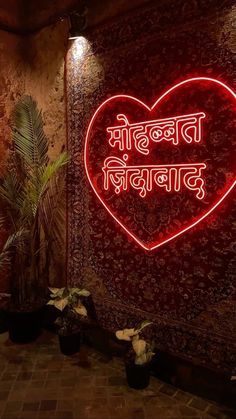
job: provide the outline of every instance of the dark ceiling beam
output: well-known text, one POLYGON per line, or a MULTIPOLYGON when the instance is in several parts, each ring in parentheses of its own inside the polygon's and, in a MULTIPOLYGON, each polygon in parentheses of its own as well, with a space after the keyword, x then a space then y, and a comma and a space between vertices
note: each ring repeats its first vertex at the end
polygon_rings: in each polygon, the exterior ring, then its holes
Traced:
POLYGON ((0 19, 0 30, 3 31, 16 35, 20 36, 24 35, 24 31, 20 28, 18 28, 12 25, 6 23, 0 19))
MULTIPOLYGON (((9 25, 4 22, 0 20, 0 31, 4 31, 12 34, 18 36, 22 36, 22 37, 26 36, 30 36, 41 30, 46 27, 57 23, 58 21, 62 20, 67 17, 67 14, 64 18, 60 15, 57 17, 51 18, 46 21, 45 23, 37 25, 33 28, 29 29, 24 29, 9 25)), ((69 17, 69 13, 68 11, 68 15, 69 17)))
POLYGON ((12 24, 8 23, 0 16, 0 30, 8 32, 18 36, 28 36, 32 35, 46 27, 57 23, 69 17, 70 14, 74 12, 78 9, 82 2, 81 0, 68 0, 68 4, 67 7, 60 7, 59 10, 57 9, 56 13, 50 13, 50 11, 45 10, 45 16, 43 16, 37 20, 37 16, 39 15, 39 7, 37 4, 33 4, 26 0, 21 0, 20 12, 18 12, 18 20, 19 24, 17 26, 12 24), (35 19, 31 16, 36 16, 36 19, 35 19), (35 9, 32 9, 34 5, 35 9))
MULTIPOLYGON (((32 35, 46 27, 55 24, 61 20, 65 19, 72 13, 77 11, 84 2, 87 6, 89 11, 88 16, 88 27, 99 24, 103 21, 124 13, 136 7, 140 7, 144 4, 149 2, 154 4, 157 0, 133 0, 129 2, 126 0, 76 0, 52 0, 10 0, 7 11, 5 0, 0 0, 0 29, 19 36, 28 36, 32 35), (12 19, 11 9, 17 18, 12 19)), ((201 0, 197 0, 199 3, 199 8, 204 8, 204 13, 209 14, 214 10, 220 13, 222 10, 235 4, 235 0, 208 0, 208 3, 201 3, 201 0)), ((181 0, 160 0, 160 3, 167 3, 175 1, 179 4, 181 0)))
POLYGON ((46 27, 57 23, 57 22, 66 18, 73 12, 77 10, 82 4, 83 0, 43 0, 37 1, 21 0, 23 4, 22 14, 22 18, 21 20, 25 35, 30 35, 35 33, 46 27))

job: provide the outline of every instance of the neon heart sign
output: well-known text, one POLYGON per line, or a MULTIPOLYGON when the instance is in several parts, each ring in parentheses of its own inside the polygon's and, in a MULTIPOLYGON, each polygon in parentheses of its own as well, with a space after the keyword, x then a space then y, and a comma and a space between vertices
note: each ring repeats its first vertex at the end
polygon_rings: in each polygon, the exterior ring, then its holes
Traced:
POLYGON ((201 222, 217 208, 235 186, 232 142, 235 135, 236 96, 232 89, 219 80, 205 77, 198 77, 186 80, 175 85, 166 92, 150 107, 138 99, 127 95, 116 95, 103 102, 95 112, 90 122, 86 136, 84 156, 86 173, 93 190, 108 212, 127 234, 146 250, 153 250, 188 231, 201 222))

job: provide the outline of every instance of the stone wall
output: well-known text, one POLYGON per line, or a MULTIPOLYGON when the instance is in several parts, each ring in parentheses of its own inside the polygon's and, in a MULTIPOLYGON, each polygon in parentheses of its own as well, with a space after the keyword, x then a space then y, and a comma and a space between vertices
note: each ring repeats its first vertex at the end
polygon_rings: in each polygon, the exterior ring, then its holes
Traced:
POLYGON ((21 39, 6 32, 1 31, 0 34, 0 167, 2 171, 5 164, 7 149, 9 146, 11 136, 9 118, 15 102, 24 90, 24 72, 22 58, 21 60, 22 44, 21 39))
MULTIPOLYGON (((49 140, 49 155, 51 159, 57 156, 66 143, 66 122, 64 86, 64 60, 67 49, 68 31, 68 25, 65 21, 53 27, 51 26, 28 38, 15 36, 1 31, 0 40, 0 167, 1 175, 6 168, 6 164, 8 152, 11 141, 10 116, 15 103, 22 94, 29 94, 36 100, 40 109, 42 109, 45 126, 45 132, 49 140)), ((51 272, 52 282, 58 285, 63 284, 65 277, 65 251, 59 259, 56 269, 51 272)), ((0 292, 7 291, 8 287, 8 282, 6 278, 0 278, 0 292)), ((2 232, 2 242, 6 236, 6 232, 2 232)))
MULTIPOLYGON (((68 39, 68 23, 65 21, 53 26, 49 27, 30 37, 28 44, 27 54, 25 58, 25 93, 30 95, 37 100, 38 106, 43 111, 43 119, 45 123, 45 132, 49 140, 49 158, 54 159, 66 145, 66 125, 64 71, 64 65, 68 39)), ((51 272, 51 284, 58 286, 63 285, 65 278, 65 251, 58 259, 55 268, 51 272)), ((66 196, 64 202, 66 208, 66 196)), ((65 223, 64 230, 66 236, 65 223)), ((66 210, 65 212, 65 220, 66 218, 66 210)))
MULTIPOLYGON (((6 164, 8 153, 8 151, 11 141, 10 118, 13 107, 15 103, 24 90, 24 74, 23 63, 21 57, 22 47, 22 43, 21 39, 6 32, 0 31, 0 173, 3 174, 6 169, 6 164)), ((8 291, 8 282, 6 276, 0 271, 0 292, 8 291)), ((6 231, 0 231, 0 248, 6 236, 6 231)))
POLYGON ((31 95, 37 100, 39 108, 43 110, 43 118, 45 122, 45 131, 50 143, 50 148, 49 152, 51 158, 55 157, 60 151, 62 146, 66 144, 66 127, 65 104, 64 67, 64 59, 67 51, 68 33, 68 24, 64 22, 52 27, 46 28, 30 38, 28 42, 28 53, 25 62, 25 92, 31 95))

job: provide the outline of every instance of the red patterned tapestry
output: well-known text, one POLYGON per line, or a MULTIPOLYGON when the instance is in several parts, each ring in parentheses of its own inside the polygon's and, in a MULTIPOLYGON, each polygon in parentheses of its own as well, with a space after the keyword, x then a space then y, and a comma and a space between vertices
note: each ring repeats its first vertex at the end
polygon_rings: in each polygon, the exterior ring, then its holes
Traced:
MULTIPOLYGON (((100 325, 112 331, 128 326, 133 327, 140 319, 150 319, 154 323, 150 332, 158 348, 191 361, 216 369, 232 372, 236 364, 236 291, 235 193, 231 193, 214 212, 201 224, 181 236, 151 252, 146 251, 129 238, 110 216, 92 190, 85 173, 83 156, 86 132, 91 118, 100 104, 113 95, 122 94, 134 96, 151 106, 159 95, 171 86, 190 77, 204 76, 221 80, 236 89, 236 54, 232 51, 231 42, 236 14, 232 1, 181 1, 175 2, 158 2, 116 19, 87 33, 84 37, 70 44, 66 66, 68 129, 68 149, 71 159, 68 177, 68 212, 67 273, 68 283, 75 286, 82 284, 92 292, 100 325)), ((214 146, 217 177, 214 193, 226 176, 225 167, 232 165, 233 156, 229 151, 228 143, 233 140, 233 128, 230 110, 224 103, 203 95, 200 99, 208 113, 213 115, 207 137, 214 146)), ((190 207, 182 208, 177 195, 175 200, 165 200, 166 209, 160 218, 156 219, 156 204, 148 211, 138 202, 130 198, 125 217, 131 217, 138 212, 137 225, 147 232, 164 228, 179 206, 180 216, 195 210, 190 207)), ((94 158, 97 149, 99 159, 105 152, 102 144, 94 143, 94 158)), ((207 179, 214 187, 215 180, 207 179)), ((97 129, 99 138, 99 123, 97 129)))

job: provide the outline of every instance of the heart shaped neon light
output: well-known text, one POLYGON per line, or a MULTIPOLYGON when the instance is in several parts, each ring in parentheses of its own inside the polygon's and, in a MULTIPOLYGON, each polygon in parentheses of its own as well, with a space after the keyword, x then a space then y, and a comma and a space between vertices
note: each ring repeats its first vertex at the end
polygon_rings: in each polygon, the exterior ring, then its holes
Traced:
MULTIPOLYGON (((222 82, 213 78, 203 77, 195 77, 183 81, 175 85, 168 90, 156 101, 152 107, 148 106, 140 100, 134 97, 126 95, 117 95, 109 98, 102 103, 95 112, 89 124, 86 136, 84 152, 84 156, 85 168, 88 179, 95 194, 111 216, 129 236, 145 250, 153 250, 165 244, 183 234, 200 223, 216 209, 234 188, 236 182, 235 177, 231 178, 224 186, 223 190, 218 197, 192 220, 169 234, 162 234, 148 242, 139 237, 139 235, 131 229, 118 213, 116 213, 110 204, 111 199, 106 198, 101 188, 101 184, 98 184, 97 177, 102 175, 102 171, 105 167, 101 168, 104 161, 101 161, 100 172, 93 174, 93 168, 98 166, 94 159, 91 165, 92 156, 94 157, 94 153, 90 149, 94 136, 98 132, 102 131, 105 137, 109 128, 107 124, 104 128, 101 124, 106 120, 103 114, 109 105, 112 109, 113 103, 126 102, 137 105, 139 110, 152 113, 159 110, 163 103, 167 102, 172 95, 184 88, 193 87, 197 89, 198 85, 209 83, 210 88, 215 87, 221 89, 221 93, 232 103, 236 114, 236 108, 235 103, 236 95, 232 89, 222 82)), ((194 112, 187 116, 191 116, 200 115, 202 119, 206 116, 204 112, 198 112, 202 110, 197 109, 198 113, 194 112)), ((171 129, 167 127, 165 140, 170 140, 172 133, 171 129)), ((153 137, 158 147, 160 138, 156 129, 153 137)), ((149 154, 144 147, 137 150, 145 155, 149 154)), ((144 168, 159 167, 161 166, 145 165, 138 166, 144 168)), ((202 168, 206 166, 205 161, 196 163, 195 161, 195 166, 201 164, 202 168)), ((164 182, 165 178, 163 174, 159 177, 159 182, 164 182)), ((119 115, 116 112, 117 119, 125 118, 123 114, 119 115)), ((121 160, 116 153, 113 159, 121 160)), ((122 154, 120 157, 127 159, 127 154, 122 154)), ((185 135, 186 143, 192 142, 185 135)), ((181 164, 172 164, 171 168, 179 166, 181 164)), ((200 200, 205 194, 199 193, 200 200)), ((199 137, 196 141, 200 142, 200 133, 199 137)), ((121 193, 123 200, 125 195, 121 193)), ((144 145, 145 141, 139 144, 144 145)), ((176 117, 171 119, 176 121, 176 117)), ((144 194, 143 198, 146 198, 146 194, 144 194)), ((167 121, 168 117, 163 119, 167 121)), ((173 142, 177 140, 172 138, 173 142)), ((107 146, 107 138, 105 141, 107 146)), ((128 166, 132 168, 135 166, 128 166)))

